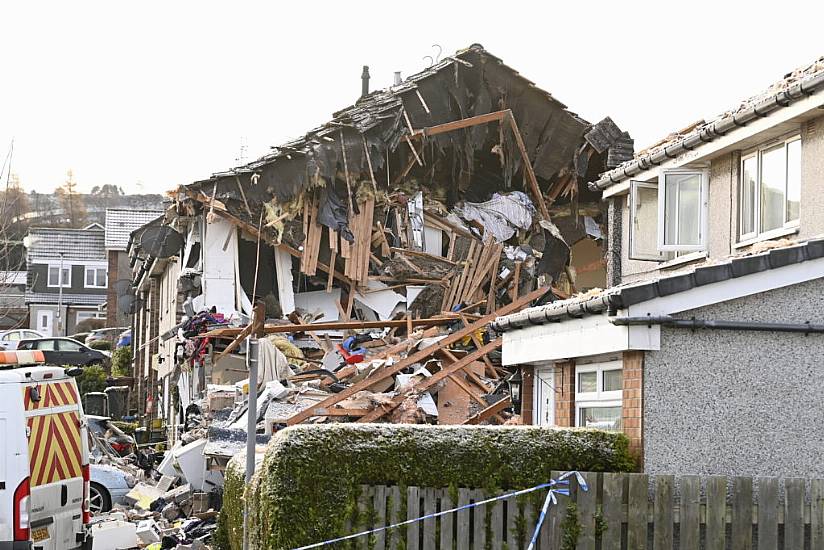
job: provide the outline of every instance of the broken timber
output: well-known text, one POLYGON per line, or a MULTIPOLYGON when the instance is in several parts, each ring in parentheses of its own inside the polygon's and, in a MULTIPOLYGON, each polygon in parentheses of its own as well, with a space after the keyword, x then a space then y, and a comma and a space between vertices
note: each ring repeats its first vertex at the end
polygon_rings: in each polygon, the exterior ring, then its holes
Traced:
POLYGON ((520 299, 501 308, 495 312, 480 318, 477 322, 462 329, 390 366, 381 368, 368 378, 343 390, 312 407, 293 415, 286 423, 290 426, 300 423, 314 416, 324 416, 323 412, 339 402, 355 394, 360 391, 369 389, 373 385, 394 375, 404 369, 429 357, 438 351, 461 340, 476 331, 485 327, 496 318, 519 310, 548 292, 550 287, 542 287, 526 295, 520 299))

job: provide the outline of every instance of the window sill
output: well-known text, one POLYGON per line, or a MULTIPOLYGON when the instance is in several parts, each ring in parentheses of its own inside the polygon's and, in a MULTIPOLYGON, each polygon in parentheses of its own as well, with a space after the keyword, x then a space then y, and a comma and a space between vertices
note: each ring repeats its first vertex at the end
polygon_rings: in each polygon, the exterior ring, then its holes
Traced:
POLYGON ((747 247, 757 243, 798 234, 801 228, 797 225, 792 227, 781 228, 764 233, 756 237, 752 238, 733 244, 733 249, 738 249, 747 247))
POLYGON ((708 257, 707 251, 696 251, 683 256, 678 257, 659 264, 658 269, 663 270, 679 267, 692 262, 702 260, 708 257))

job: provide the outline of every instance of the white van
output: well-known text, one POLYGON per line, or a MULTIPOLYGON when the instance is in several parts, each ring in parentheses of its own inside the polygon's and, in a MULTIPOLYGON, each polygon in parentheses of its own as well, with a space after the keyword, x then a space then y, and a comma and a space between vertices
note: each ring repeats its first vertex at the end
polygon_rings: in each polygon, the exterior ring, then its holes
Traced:
MULTIPOLYGON (((8 364, 16 361, 0 357, 0 471, 0 550, 41 550, 90 549, 92 542, 89 532, 89 486, 90 477, 87 427, 75 380, 61 367, 8 364)), ((40 352, 0 352, 4 356, 14 354, 36 354, 40 352)), ((34 362, 44 362, 42 356, 34 362)))

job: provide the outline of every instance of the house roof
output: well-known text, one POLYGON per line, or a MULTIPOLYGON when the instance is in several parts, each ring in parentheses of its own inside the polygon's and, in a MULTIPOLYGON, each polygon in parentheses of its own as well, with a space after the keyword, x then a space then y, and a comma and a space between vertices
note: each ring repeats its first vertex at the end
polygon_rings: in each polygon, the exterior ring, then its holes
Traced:
POLYGON ((115 250, 126 251, 131 233, 145 224, 161 216, 164 212, 157 210, 107 209, 105 223, 105 246, 106 250, 115 250))
POLYGON ((515 314, 500 317, 491 325, 497 332, 506 332, 530 326, 562 321, 567 318, 577 318, 610 310, 614 311, 662 297, 680 293, 696 288, 721 282, 824 257, 824 238, 775 248, 756 254, 732 257, 717 263, 709 262, 660 278, 640 283, 622 285, 527 309, 515 314))
POLYGON ((630 178, 643 171, 658 165, 684 152, 692 150, 716 139, 737 128, 792 104, 824 88, 824 56, 809 64, 794 70, 762 92, 742 101, 738 106, 727 111, 708 121, 700 121, 670 134, 652 146, 639 152, 635 157, 602 174, 597 181, 589 185, 594 190, 603 189, 630 178))
POLYGON ((80 229, 42 227, 38 228, 31 228, 26 238, 27 258, 28 263, 38 263, 59 260, 62 252, 64 261, 106 261, 106 254, 104 246, 105 231, 101 228, 80 229))
MULTIPOLYGON (((397 85, 371 92, 352 105, 334 113, 332 120, 299 138, 272 148, 270 153, 246 165, 214 174, 208 179, 195 182, 187 187, 223 200, 241 185, 245 188, 244 202, 269 201, 273 195, 281 201, 288 201, 298 195, 317 177, 334 179, 344 148, 349 171, 359 172, 376 171, 383 167, 387 151, 395 150, 412 131, 509 108, 517 119, 536 177, 548 180, 556 175, 560 169, 571 165, 582 136, 591 126, 546 91, 541 89, 478 44, 474 44, 409 77, 397 85), (252 174, 257 174, 254 184, 249 181, 252 174)), ((472 157, 471 151, 483 144, 486 135, 498 135, 497 129, 479 125, 467 131, 429 137, 435 148, 440 149, 450 146, 461 153, 459 160, 472 157)), ((621 146, 610 152, 613 165, 631 156, 631 138, 620 134, 621 146)))

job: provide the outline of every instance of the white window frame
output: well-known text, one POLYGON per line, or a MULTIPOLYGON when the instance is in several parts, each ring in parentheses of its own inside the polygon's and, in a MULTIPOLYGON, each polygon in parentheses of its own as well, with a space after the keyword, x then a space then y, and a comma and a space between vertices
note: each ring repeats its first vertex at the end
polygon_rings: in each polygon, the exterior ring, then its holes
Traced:
POLYGON ((737 188, 737 244, 784 236, 793 232, 800 226, 800 218, 795 220, 787 220, 787 186, 788 182, 787 173, 789 165, 787 161, 787 151, 791 143, 798 141, 801 145, 803 155, 803 144, 800 133, 795 133, 762 144, 757 147, 742 154, 739 165, 739 174, 737 188), (784 204, 783 208, 784 220, 783 226, 765 231, 761 231, 761 196, 762 156, 764 152, 783 144, 785 157, 784 204), (741 234, 742 220, 742 194, 744 182, 743 178, 745 161, 756 157, 756 168, 755 207, 753 213, 753 232, 741 234))
MULTIPOLYGON (((67 280, 58 281, 58 283, 62 282, 62 284, 51 284, 51 270, 53 269, 57 270, 59 274, 61 268, 60 264, 48 264, 47 273, 47 287, 52 288, 61 288, 59 287, 67 288, 71 287, 72 269, 71 264, 64 263, 63 268, 67 273, 67 280)), ((59 275, 58 280, 63 278, 59 275)))
POLYGON ((581 426, 580 415, 581 408, 599 408, 622 407, 623 389, 611 391, 603 391, 603 373, 606 371, 623 370, 623 361, 619 359, 617 360, 600 362, 581 365, 576 365, 575 372, 575 426, 581 426), (596 392, 579 392, 579 373, 596 372, 596 392))
POLYGON ((107 266, 99 265, 86 265, 84 269, 84 288, 104 289, 108 287, 108 275, 107 266), (98 284, 97 275, 97 270, 103 270, 104 274, 104 280, 102 285, 98 284), (96 284, 92 285, 88 285, 88 275, 91 270, 94 274, 94 279, 96 284))
POLYGON ((658 249, 662 252, 692 252, 705 250, 707 246, 708 222, 708 201, 709 171, 705 169, 694 169, 678 168, 680 169, 664 170, 660 171, 658 187, 658 249), (700 198, 699 217, 699 243, 695 245, 689 244, 665 244, 665 232, 666 192, 665 180, 667 175, 698 175, 700 179, 700 189, 699 194, 700 198))
MULTIPOLYGON (((648 189, 654 189, 658 191, 658 183, 647 182, 636 180, 630 180, 629 207, 629 259, 633 260, 656 261, 663 261, 667 259, 667 256, 659 250, 657 254, 648 254, 635 251, 635 228, 634 221, 636 217, 637 201, 638 201, 637 194, 639 188, 648 189)), ((656 226, 655 230, 659 230, 656 226)))

